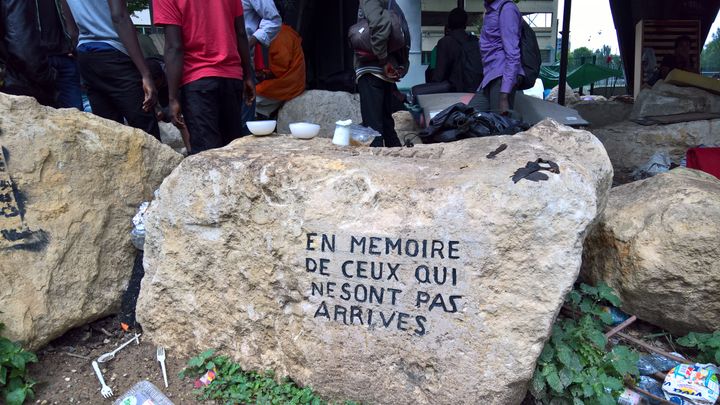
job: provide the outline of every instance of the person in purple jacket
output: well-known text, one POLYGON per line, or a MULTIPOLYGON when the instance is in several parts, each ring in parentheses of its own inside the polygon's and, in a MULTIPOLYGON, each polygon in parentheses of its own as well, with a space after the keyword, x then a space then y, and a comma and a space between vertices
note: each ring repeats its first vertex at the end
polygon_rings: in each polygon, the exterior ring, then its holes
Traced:
POLYGON ((518 8, 512 0, 485 0, 486 13, 480 39, 480 47, 483 64, 484 76, 480 86, 490 102, 490 107, 492 111, 504 113, 512 109, 514 102, 514 96, 519 75, 524 75, 521 63, 520 41, 521 35, 521 20, 522 16, 518 8))

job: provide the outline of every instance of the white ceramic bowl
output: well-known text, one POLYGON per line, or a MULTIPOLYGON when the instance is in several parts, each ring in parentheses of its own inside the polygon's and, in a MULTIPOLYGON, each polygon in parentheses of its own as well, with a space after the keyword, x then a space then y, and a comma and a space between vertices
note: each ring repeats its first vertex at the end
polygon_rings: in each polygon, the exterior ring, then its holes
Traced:
POLYGON ((320 125, 310 123, 301 122, 297 123, 292 123, 289 125, 291 133, 294 137, 301 139, 310 139, 314 137, 319 133, 320 129, 320 125))
POLYGON ((253 134, 257 136, 269 135, 275 130, 276 124, 276 120, 264 120, 262 121, 248 121, 247 124, 248 128, 251 132, 253 134))

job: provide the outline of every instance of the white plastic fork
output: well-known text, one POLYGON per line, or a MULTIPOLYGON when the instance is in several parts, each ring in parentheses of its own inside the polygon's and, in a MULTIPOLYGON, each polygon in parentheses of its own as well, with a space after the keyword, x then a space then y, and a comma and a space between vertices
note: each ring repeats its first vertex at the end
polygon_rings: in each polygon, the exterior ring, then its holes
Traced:
POLYGON ((157 359, 160 363, 162 370, 164 381, 165 387, 168 388, 168 383, 166 371, 165 358, 166 358, 165 351, 164 347, 160 346, 159 345, 156 352, 157 358, 157 359))
POLYGON ((92 366, 101 384, 101 394, 105 399, 109 398, 113 396, 113 393, 110 387, 106 385, 101 371, 97 362, 98 361, 92 361, 92 366))

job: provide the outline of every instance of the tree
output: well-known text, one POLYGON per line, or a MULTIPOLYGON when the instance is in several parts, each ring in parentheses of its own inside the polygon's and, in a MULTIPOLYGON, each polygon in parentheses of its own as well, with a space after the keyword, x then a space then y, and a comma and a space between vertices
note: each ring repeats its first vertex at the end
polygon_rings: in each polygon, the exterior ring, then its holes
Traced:
POLYGON ((128 0, 127 3, 128 10, 131 14, 135 12, 141 11, 149 8, 149 1, 151 0, 128 0))
POLYGON ((705 46, 701 55, 701 66, 702 70, 711 71, 720 71, 720 27, 712 36, 712 41, 705 46))
POLYGON ((592 59, 593 53, 589 48, 585 47, 581 47, 574 50, 573 50, 571 54, 569 56, 570 59, 574 59, 579 63, 582 58, 586 58, 586 62, 590 62, 592 59))

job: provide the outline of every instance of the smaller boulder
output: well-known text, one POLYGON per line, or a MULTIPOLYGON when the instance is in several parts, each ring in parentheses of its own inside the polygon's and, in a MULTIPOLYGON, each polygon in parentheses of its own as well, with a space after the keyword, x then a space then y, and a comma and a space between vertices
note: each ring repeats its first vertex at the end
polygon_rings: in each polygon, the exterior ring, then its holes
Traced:
POLYGON ((662 81, 658 81, 651 89, 645 89, 640 92, 635 102, 631 116, 632 120, 641 119, 647 117, 673 115, 691 113, 720 113, 720 96, 713 94, 701 89, 693 87, 681 87, 666 83, 662 81))
POLYGON ((421 139, 418 135, 420 129, 409 111, 398 111, 393 114, 393 118, 395 123, 395 130, 402 144, 405 145, 407 141, 417 144, 423 143, 421 139))
POLYGON ((676 169, 667 173, 612 189, 603 219, 586 240, 583 256, 582 276, 590 282, 604 281, 617 292, 622 302, 622 309, 646 321, 662 327, 675 334, 684 335, 691 331, 706 332, 716 330, 720 324, 720 218, 720 180, 703 172, 687 169, 676 169))
POLYGON ((350 119, 355 123, 362 123, 359 95, 345 92, 334 92, 322 90, 310 90, 285 103, 278 114, 277 132, 290 134, 289 124, 295 122, 310 122, 321 125, 321 129, 318 136, 332 139, 337 121, 350 119))
MULTIPOLYGON (((572 88, 566 84, 565 105, 571 105, 578 102, 579 99, 572 88)), ((547 101, 556 103, 559 98, 559 86, 555 86, 550 93, 546 99, 547 101)))
POLYGON ((688 149, 702 145, 709 146, 720 145, 720 120, 705 120, 663 125, 644 126, 630 121, 626 121, 592 130, 593 134, 599 138, 605 147, 614 167, 616 182, 623 184, 632 178, 632 174, 647 163, 653 156, 659 152, 667 154, 672 162, 678 164, 685 156, 688 149))

